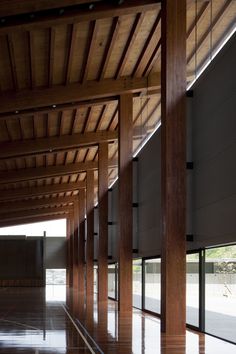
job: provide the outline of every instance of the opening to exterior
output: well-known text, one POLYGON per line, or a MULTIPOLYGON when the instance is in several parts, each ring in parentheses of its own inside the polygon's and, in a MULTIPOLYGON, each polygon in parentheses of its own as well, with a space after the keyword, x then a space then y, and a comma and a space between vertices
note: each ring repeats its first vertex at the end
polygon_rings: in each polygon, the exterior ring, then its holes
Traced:
POLYGON ((206 260, 205 267, 205 331, 209 333, 231 341, 236 342, 235 330, 236 326, 236 245, 229 246, 207 249, 205 252, 205 258, 206 260))
POLYGON ((46 269, 46 300, 47 302, 54 301, 65 301, 66 299, 66 269, 46 269))

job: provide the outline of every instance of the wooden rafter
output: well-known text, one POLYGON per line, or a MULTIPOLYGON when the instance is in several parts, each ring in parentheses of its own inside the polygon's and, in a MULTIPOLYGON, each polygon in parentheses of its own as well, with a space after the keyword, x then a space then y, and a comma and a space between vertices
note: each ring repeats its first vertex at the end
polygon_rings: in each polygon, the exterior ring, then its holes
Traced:
POLYGON ((68 84, 70 81, 71 70, 73 57, 73 53, 75 45, 75 42, 77 31, 78 26, 76 24, 72 24, 71 27, 70 40, 69 44, 70 42, 69 48, 67 62, 65 76, 65 84, 68 84))
POLYGON ((55 28, 51 27, 53 28, 50 28, 50 34, 49 51, 49 61, 48 78, 48 85, 50 88, 53 84, 53 77, 54 61, 55 37, 55 28))
POLYGON ((88 74, 91 61, 93 57, 94 53, 95 45, 98 31, 99 25, 97 21, 92 21, 90 29, 90 34, 88 38, 87 52, 84 57, 84 67, 82 71, 81 82, 84 83, 87 81, 88 74))
POLYGON ((16 68, 15 55, 14 50, 13 39, 11 34, 8 34, 7 37, 7 42, 9 55, 10 63, 12 78, 15 90, 18 90, 19 86, 18 84, 18 80, 16 68))
POLYGON ((187 59, 187 63, 189 63, 194 57, 195 53, 197 53, 197 52, 204 42, 209 34, 210 34, 212 30, 215 26, 232 3, 232 0, 227 0, 220 9, 214 18, 212 22, 202 36, 199 41, 198 41, 196 46, 189 55, 187 59))
POLYGON ((150 32, 150 33, 145 43, 141 53, 138 59, 134 69, 132 73, 132 76, 142 76, 146 66, 150 58, 150 53, 152 48, 154 44, 157 40, 157 33, 161 18, 161 11, 159 11, 159 12, 150 32))
POLYGON ((133 45, 138 34, 140 28, 142 24, 144 17, 144 13, 138 13, 135 20, 131 30, 130 33, 129 37, 126 43, 122 56, 118 65, 117 72, 116 70, 115 78, 122 76, 125 66, 126 63, 133 45))
POLYGON ((106 48, 105 49, 103 59, 100 68, 98 76, 98 80, 100 80, 104 78, 109 61, 118 35, 119 25, 119 17, 115 17, 113 20, 113 21, 106 48))

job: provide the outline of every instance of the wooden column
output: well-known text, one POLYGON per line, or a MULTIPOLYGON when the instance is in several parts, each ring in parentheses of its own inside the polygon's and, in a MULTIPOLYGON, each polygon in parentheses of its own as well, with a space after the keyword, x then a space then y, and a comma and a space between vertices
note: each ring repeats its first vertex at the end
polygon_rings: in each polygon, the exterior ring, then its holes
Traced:
POLYGON ((79 208, 78 201, 77 199, 74 203, 74 213, 73 218, 74 216, 74 223, 73 221, 74 226, 73 233, 73 311, 77 316, 78 308, 78 296, 79 282, 78 263, 79 259, 78 256, 79 230, 79 208))
POLYGON ((67 229, 66 236, 67 254, 67 260, 66 277, 66 303, 69 308, 70 300, 70 280, 71 266, 70 268, 71 262, 70 263, 71 255, 70 238, 70 221, 69 216, 66 220, 66 231, 67 229))
POLYGON ((186 233, 185 229, 186 211, 186 130, 185 114, 186 106, 185 102, 186 84, 186 0, 165 0, 162 4, 162 66, 161 99, 162 115, 161 140, 162 198, 162 263, 161 292, 161 311, 162 315, 161 330, 169 335, 178 335, 185 334, 186 310, 185 288, 186 278, 186 233))
POLYGON ((69 280, 69 288, 70 298, 69 305, 71 310, 72 310, 73 296, 73 274, 74 268, 73 249, 73 244, 74 240, 73 233, 74 228, 73 223, 73 219, 74 219, 72 214, 69 215, 70 231, 70 237, 69 244, 70 252, 69 265, 70 269, 69 280))
POLYGON ((85 273, 85 191, 86 190, 82 189, 79 192, 79 239, 78 268, 78 285, 79 307, 79 316, 82 317, 83 312, 84 308, 85 296, 85 281, 84 277, 85 273))
POLYGON ((125 94, 120 96, 119 105, 119 181, 118 179, 119 187, 119 250, 118 248, 119 256, 119 311, 132 311, 132 235, 133 229, 132 225, 133 221, 132 208, 132 149, 133 128, 132 124, 133 120, 133 98, 132 94, 125 94))
POLYGON ((86 186, 86 205, 87 223, 87 227, 86 248, 86 302, 87 308, 90 303, 93 303, 93 281, 94 251, 94 173, 91 169, 91 171, 87 171, 86 186))
POLYGON ((98 197, 99 201, 98 205, 99 209, 99 233, 98 256, 98 301, 106 305, 108 301, 108 243, 108 143, 99 143, 98 160, 98 197))

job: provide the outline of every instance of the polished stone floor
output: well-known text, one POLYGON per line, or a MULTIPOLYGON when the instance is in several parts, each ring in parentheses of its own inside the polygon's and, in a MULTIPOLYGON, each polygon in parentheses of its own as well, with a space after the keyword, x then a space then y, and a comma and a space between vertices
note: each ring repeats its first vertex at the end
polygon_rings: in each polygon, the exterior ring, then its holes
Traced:
POLYGON ((78 354, 83 353, 134 354, 236 354, 236 346, 213 337, 188 330, 185 336, 166 336, 160 334, 160 323, 159 319, 136 309, 130 314, 121 315, 117 310, 117 302, 109 301, 108 308, 97 306, 96 298, 91 301, 89 307, 81 312, 77 305, 73 302, 74 309, 73 314, 69 312, 63 301, 56 301, 51 298, 46 300, 46 294, 45 289, 35 288, 0 288, 0 353, 9 354, 19 353, 36 354, 78 354))

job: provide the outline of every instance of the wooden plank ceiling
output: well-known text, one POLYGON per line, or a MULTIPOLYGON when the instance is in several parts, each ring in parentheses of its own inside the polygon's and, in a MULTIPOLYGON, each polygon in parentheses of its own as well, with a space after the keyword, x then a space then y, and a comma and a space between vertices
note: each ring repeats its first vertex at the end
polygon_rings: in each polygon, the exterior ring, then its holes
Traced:
MULTIPOLYGON (((157 1, 131 0, 119 1, 53 0, 49 1, 43 0, 6 0, 0 2, 0 211, 1 217, 0 226, 23 222, 40 218, 62 216, 69 211, 79 188, 85 188, 86 169, 93 169, 97 180, 98 142, 109 141, 109 184, 117 177, 117 156, 118 94, 127 90, 134 92, 134 129, 133 150, 135 151, 160 120, 160 96, 161 4, 157 1)), ((198 70, 212 54, 236 21, 236 2, 228 0, 197 1, 188 0, 187 21, 187 69, 188 81, 193 80, 198 70)))

